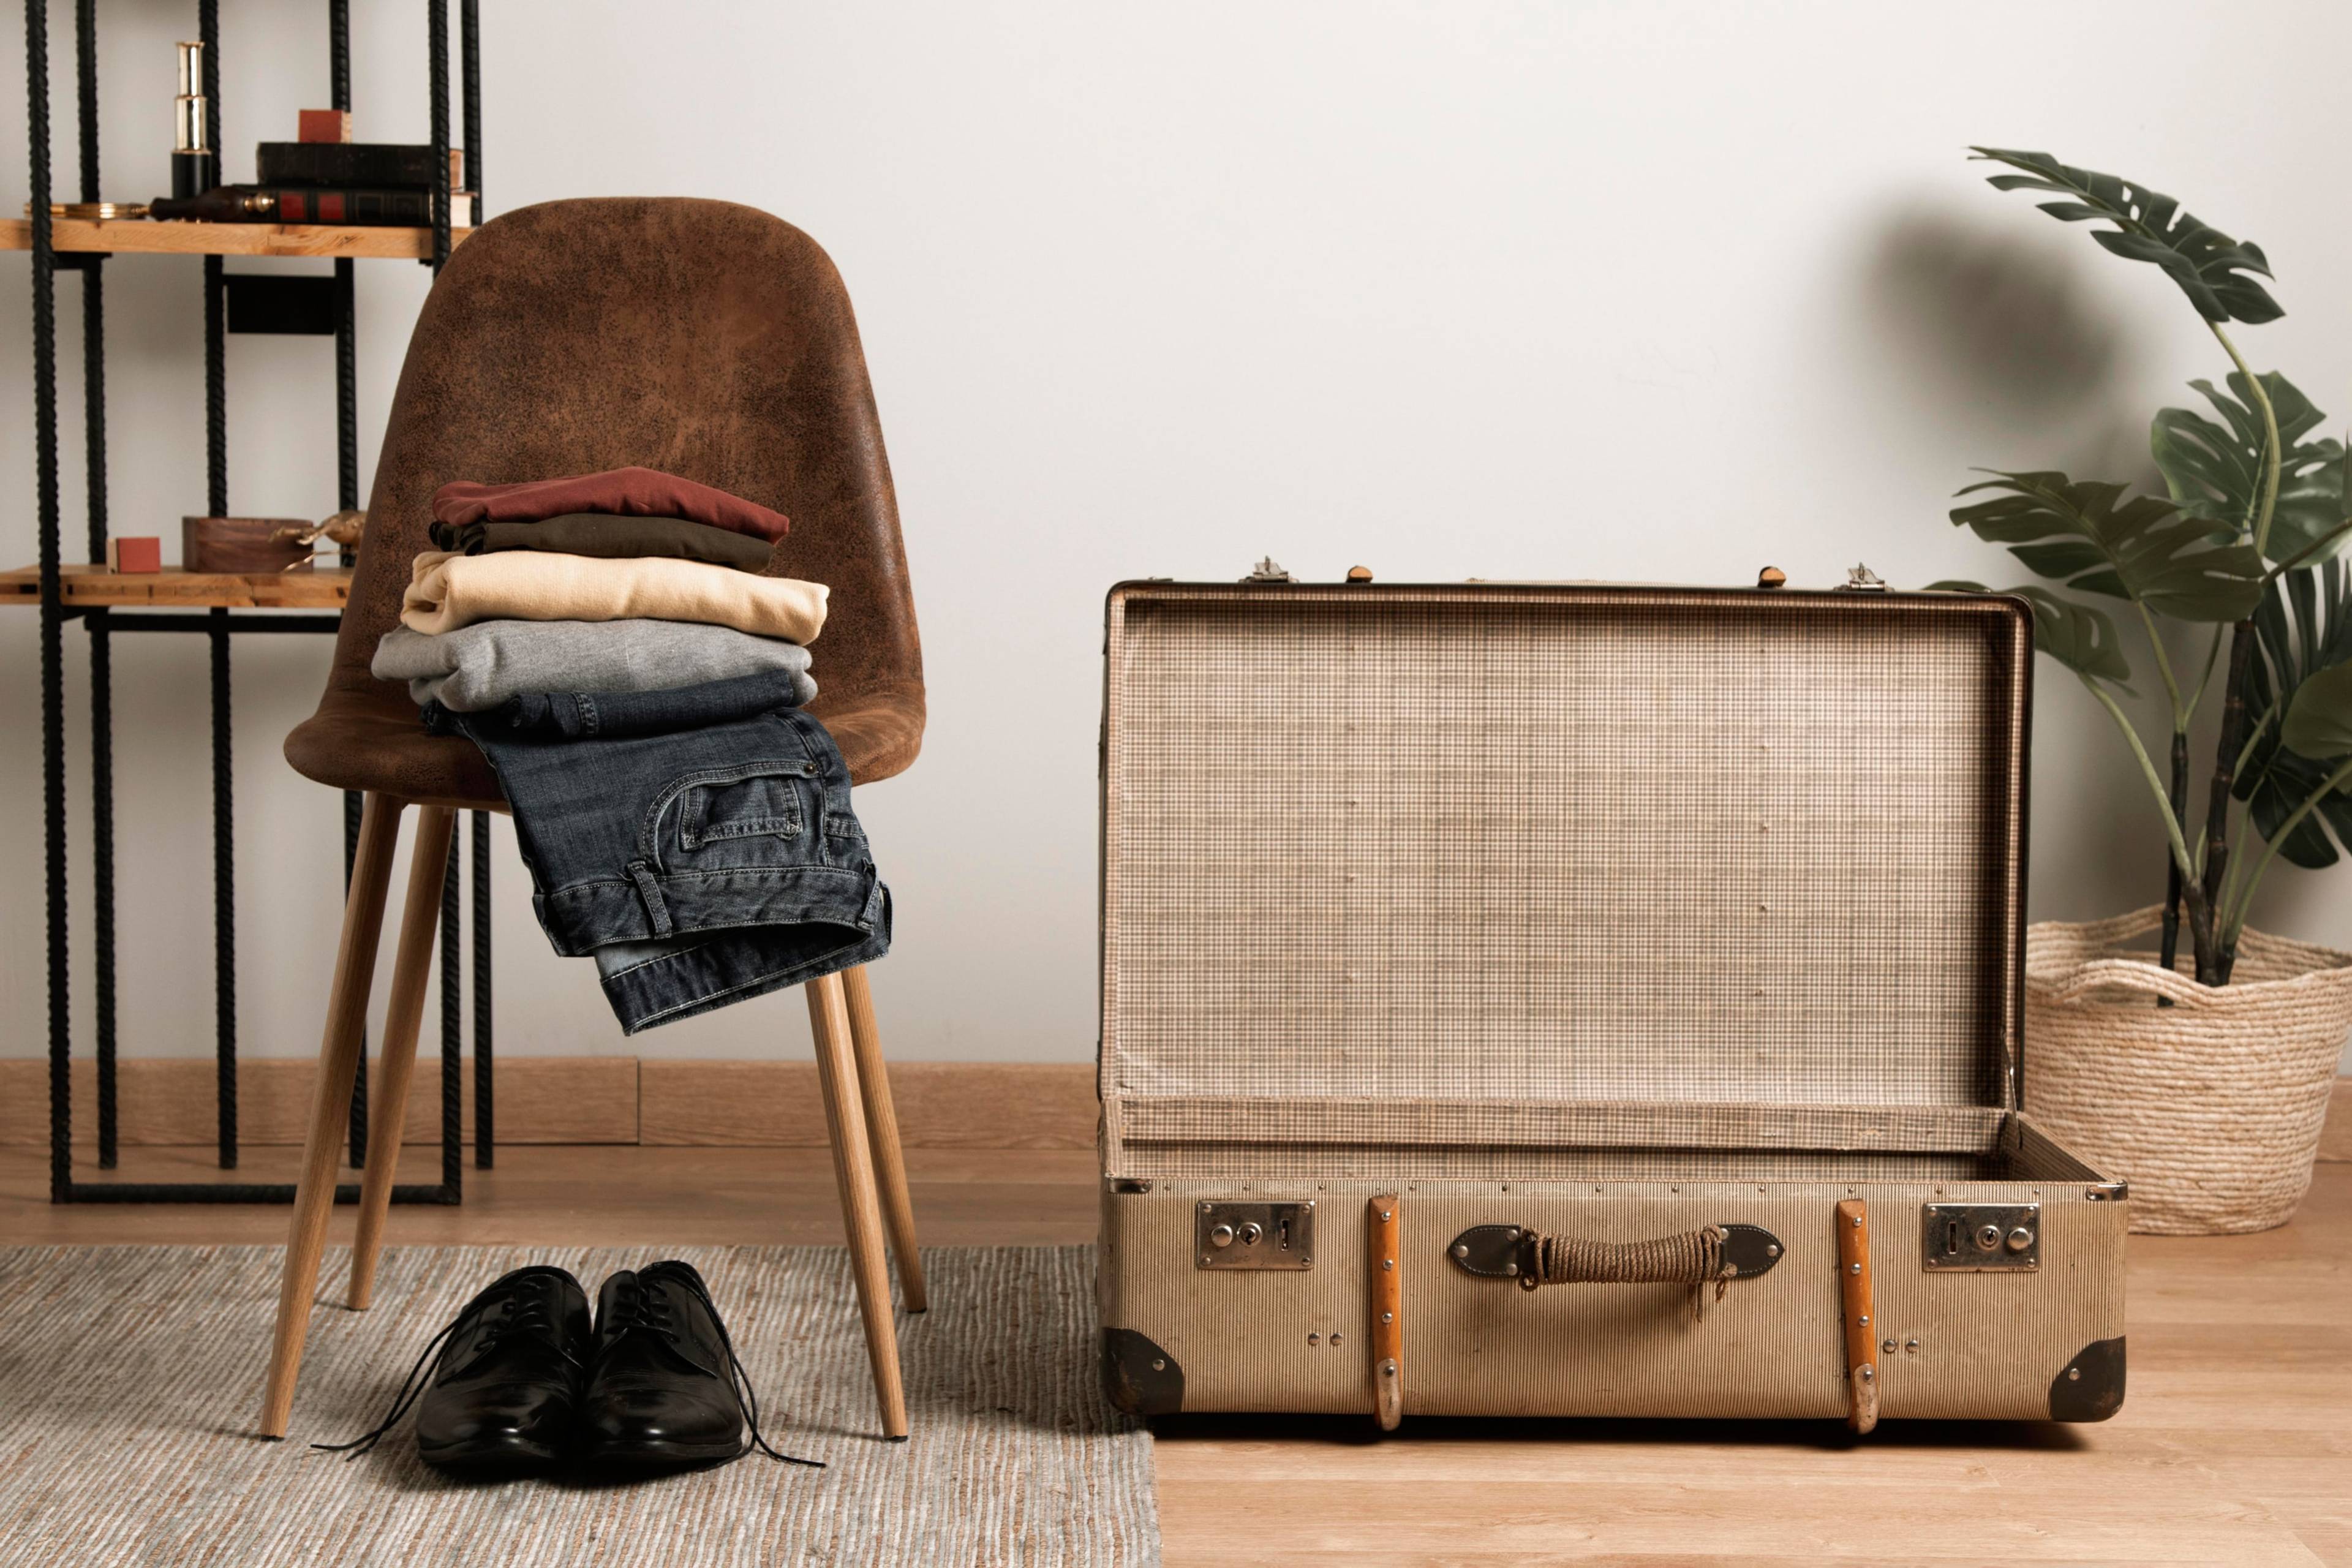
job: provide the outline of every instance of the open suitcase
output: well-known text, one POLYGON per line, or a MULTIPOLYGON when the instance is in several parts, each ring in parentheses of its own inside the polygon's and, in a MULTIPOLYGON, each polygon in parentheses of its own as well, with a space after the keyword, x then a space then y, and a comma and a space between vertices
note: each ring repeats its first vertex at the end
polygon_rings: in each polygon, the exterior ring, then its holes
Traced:
POLYGON ((2032 616, 2015 599, 1876 591, 1694 590, 1522 584, 1307 584, 1278 579, 1222 585, 1127 583, 1108 595, 1102 771, 1102 1375, 1122 1409, 1455 1415, 1775 1417, 2105 1419, 2123 1400, 2125 1187, 2084 1166, 2019 1112, 2032 616))

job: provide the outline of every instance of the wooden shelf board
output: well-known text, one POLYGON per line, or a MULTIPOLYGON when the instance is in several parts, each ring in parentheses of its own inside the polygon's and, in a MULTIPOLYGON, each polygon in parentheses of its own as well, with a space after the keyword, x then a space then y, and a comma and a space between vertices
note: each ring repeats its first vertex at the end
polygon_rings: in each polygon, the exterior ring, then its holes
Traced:
MULTIPOLYGON (((68 605, 184 608, 245 607, 341 610, 348 600, 352 573, 349 568, 321 568, 268 574, 197 574, 172 566, 154 574, 115 574, 101 566, 66 564, 61 567, 61 595, 68 605)), ((36 565, 0 574, 0 605, 37 607, 40 601, 40 572, 36 565)))
MULTIPOLYGON (((53 218, 52 243, 58 252, 83 252, 282 257, 381 258, 401 259, 431 259, 433 241, 431 229, 411 227, 150 221, 145 219, 100 221, 53 218)), ((0 248, 29 251, 32 242, 30 219, 0 220, 0 248)), ((452 249, 471 234, 468 227, 452 227, 452 249)))

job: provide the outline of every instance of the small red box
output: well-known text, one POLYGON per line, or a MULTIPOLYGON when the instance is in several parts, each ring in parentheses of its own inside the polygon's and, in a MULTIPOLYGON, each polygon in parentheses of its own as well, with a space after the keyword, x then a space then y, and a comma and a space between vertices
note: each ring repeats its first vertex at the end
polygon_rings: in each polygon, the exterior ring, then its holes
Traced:
POLYGON ((113 537, 108 542, 108 564, 110 571, 121 574, 156 574, 162 571, 161 541, 160 537, 113 537))
POLYGON ((304 109, 298 112, 298 140, 302 142, 348 143, 352 140, 352 118, 349 110, 304 109))

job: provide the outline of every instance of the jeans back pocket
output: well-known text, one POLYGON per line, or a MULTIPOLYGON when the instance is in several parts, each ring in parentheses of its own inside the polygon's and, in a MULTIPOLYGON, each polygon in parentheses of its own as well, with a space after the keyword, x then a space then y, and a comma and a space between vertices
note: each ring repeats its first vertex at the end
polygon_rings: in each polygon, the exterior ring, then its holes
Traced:
POLYGON ((765 763, 734 775, 698 782, 684 790, 678 807, 678 846, 687 852, 734 841, 771 838, 795 840, 803 837, 812 814, 823 812, 817 764, 814 761, 765 763))

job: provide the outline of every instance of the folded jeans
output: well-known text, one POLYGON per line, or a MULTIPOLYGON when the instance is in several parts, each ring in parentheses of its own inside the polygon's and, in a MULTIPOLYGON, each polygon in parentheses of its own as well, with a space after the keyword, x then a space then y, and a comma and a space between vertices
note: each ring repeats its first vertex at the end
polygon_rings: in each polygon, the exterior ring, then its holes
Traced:
MULTIPOLYGON (((510 805, 540 921, 559 955, 596 955, 604 991, 627 1035, 874 960, 888 951, 891 903, 851 804, 848 769, 823 724, 788 703, 789 681, 771 675, 666 691, 593 696, 589 706, 621 727, 582 736, 543 728, 515 729, 488 715, 436 710, 431 720, 468 736, 484 751, 510 805)), ((554 694, 543 715, 564 714, 570 694, 554 694)))

